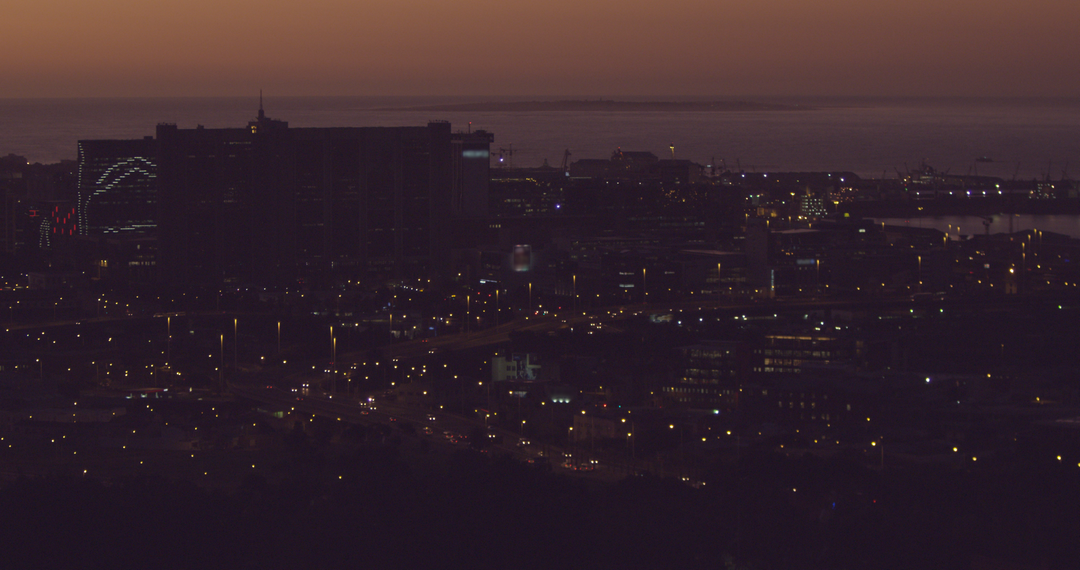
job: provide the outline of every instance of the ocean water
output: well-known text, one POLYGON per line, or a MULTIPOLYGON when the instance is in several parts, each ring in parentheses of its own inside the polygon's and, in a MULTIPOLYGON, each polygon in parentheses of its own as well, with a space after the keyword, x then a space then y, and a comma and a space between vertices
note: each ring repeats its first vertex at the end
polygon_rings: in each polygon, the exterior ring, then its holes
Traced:
MULTIPOLYGON (((950 173, 1029 178, 1080 172, 1080 99, 929 99, 829 98, 742 99, 798 106, 796 110, 722 112, 436 112, 399 109, 426 105, 485 101, 482 97, 434 98, 382 97, 269 97, 264 100, 267 115, 298 127, 423 125, 430 120, 450 120, 455 130, 482 129, 495 133, 493 151, 515 166, 539 166, 545 159, 557 167, 568 148, 572 160, 607 157, 616 149, 653 152, 661 157, 674 157, 754 172, 849 170, 863 177, 896 177, 898 172, 925 164, 950 173)), ((159 122, 175 123, 186 129, 200 124, 210 128, 243 126, 258 113, 258 97, 242 98, 42 99, 0 99, 0 155, 12 153, 43 163, 75 158, 77 140, 152 137, 159 122)))

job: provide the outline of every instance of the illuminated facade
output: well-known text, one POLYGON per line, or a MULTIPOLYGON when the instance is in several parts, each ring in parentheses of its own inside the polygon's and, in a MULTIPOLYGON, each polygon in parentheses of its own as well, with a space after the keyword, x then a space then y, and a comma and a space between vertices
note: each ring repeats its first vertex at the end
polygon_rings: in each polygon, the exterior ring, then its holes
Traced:
POLYGON ((824 217, 827 213, 825 205, 826 200, 823 196, 805 195, 799 197, 798 204, 798 213, 800 217, 816 219, 824 217))
POLYGON ((741 382, 745 379, 746 371, 744 350, 739 342, 713 341, 678 349, 678 362, 672 382, 662 388, 667 399, 681 406, 693 409, 734 409, 738 403, 741 382))
POLYGON ((492 373, 492 381, 534 381, 540 378, 541 365, 537 354, 530 353, 520 354, 514 354, 496 355, 491 361, 492 373))
POLYGON ((146 234, 155 230, 157 223, 157 206, 155 150, 155 140, 149 138, 134 140, 84 140, 78 142, 78 199, 74 231, 80 235, 146 234))
POLYGON ((765 335, 763 346, 753 349, 754 359, 753 372, 764 377, 771 375, 800 374, 807 365, 816 366, 825 365, 847 360, 858 354, 858 344, 850 340, 827 335, 807 333, 809 334, 779 334, 765 335))
POLYGON ((73 236, 77 234, 76 209, 67 203, 53 203, 50 214, 45 215, 43 211, 35 210, 33 215, 40 220, 38 228, 38 248, 47 250, 55 245, 54 239, 66 239, 62 236, 73 236))

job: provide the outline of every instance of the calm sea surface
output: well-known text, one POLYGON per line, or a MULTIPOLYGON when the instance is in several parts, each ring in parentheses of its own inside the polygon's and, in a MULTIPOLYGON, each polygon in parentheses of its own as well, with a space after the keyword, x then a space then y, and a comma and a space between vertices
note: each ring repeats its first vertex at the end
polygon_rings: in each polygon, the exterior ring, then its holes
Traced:
MULTIPOLYGON (((796 171, 847 170, 865 177, 897 176, 897 172, 925 163, 955 173, 1030 178, 1050 174, 1057 180, 1067 168, 1080 175, 1080 99, 1062 100, 821 98, 758 100, 799 105, 801 110, 740 112, 442 112, 389 110, 385 108, 480 101, 484 98, 346 98, 266 98, 266 114, 296 127, 423 125, 429 120, 448 120, 458 129, 485 129, 495 134, 494 150, 513 148, 514 166, 539 166, 545 158, 556 167, 568 148, 572 159, 608 157, 614 149, 651 151, 661 157, 669 157, 674 144, 675 156, 706 164, 716 163, 761 172, 771 170, 796 171), (975 162, 985 156, 994 162, 975 162)), ((76 140, 85 139, 135 138, 154 135, 156 124, 167 121, 188 129, 200 124, 210 128, 243 126, 257 114, 258 97, 244 98, 63 99, 0 99, 0 155, 14 153, 44 163, 76 158, 76 140)))

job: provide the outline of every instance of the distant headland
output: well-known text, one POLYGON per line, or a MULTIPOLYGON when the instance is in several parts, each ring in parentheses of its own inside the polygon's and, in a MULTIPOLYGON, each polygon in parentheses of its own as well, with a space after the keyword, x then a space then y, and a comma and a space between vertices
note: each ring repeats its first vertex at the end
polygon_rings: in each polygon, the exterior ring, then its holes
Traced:
POLYGON ((592 100, 522 101, 516 102, 485 102, 389 108, 378 109, 382 111, 477 112, 549 112, 554 111, 591 112, 645 112, 649 111, 662 112, 727 112, 750 111, 800 111, 813 109, 806 106, 740 101, 690 101, 686 102, 664 101, 621 101, 602 99, 592 100))

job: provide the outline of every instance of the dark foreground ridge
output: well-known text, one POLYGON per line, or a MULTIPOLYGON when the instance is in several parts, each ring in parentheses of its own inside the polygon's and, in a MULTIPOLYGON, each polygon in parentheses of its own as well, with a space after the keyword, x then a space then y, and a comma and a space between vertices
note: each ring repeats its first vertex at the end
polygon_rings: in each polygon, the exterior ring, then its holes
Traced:
POLYGON ((659 101, 620 101, 599 99, 595 100, 528 101, 520 102, 486 102, 378 109, 385 111, 431 111, 454 112, 534 112, 557 111, 616 111, 697 112, 771 111, 811 110, 811 107, 743 101, 709 101, 687 102, 659 101))

